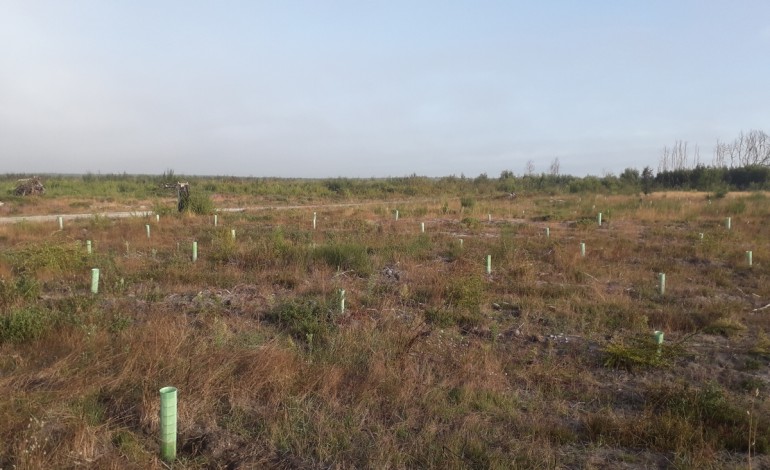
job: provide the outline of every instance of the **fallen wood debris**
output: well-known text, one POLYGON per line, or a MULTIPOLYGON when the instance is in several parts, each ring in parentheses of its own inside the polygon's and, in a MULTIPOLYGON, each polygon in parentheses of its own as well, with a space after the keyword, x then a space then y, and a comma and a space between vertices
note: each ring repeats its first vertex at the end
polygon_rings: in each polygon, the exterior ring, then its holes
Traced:
POLYGON ((17 185, 13 193, 18 196, 41 195, 45 193, 45 188, 42 183, 39 177, 30 178, 17 180, 17 185))

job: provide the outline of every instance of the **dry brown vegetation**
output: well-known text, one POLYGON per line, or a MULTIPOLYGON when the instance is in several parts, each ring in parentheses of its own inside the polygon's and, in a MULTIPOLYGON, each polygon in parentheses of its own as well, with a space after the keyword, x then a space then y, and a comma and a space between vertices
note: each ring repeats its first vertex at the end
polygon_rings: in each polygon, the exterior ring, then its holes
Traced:
POLYGON ((761 193, 708 201, 701 194, 672 197, 558 195, 479 199, 463 208, 457 199, 332 208, 292 209, 220 214, 217 228, 208 216, 181 215, 113 220, 98 217, 67 223, 61 232, 55 223, 0 225, 0 468, 164 468, 158 453, 158 389, 169 384, 179 388, 179 468, 749 468, 768 468, 770 448, 770 306, 770 203, 761 193), (90 294, 90 268, 101 268, 100 292, 90 294), (658 293, 657 273, 668 275, 665 295, 658 293), (654 329, 666 333, 660 350, 652 340, 654 329), (199 261, 191 262, 191 242, 199 242, 199 261), (340 312, 339 289, 346 291, 346 310, 340 312), (754 266, 747 267, 745 251, 753 250, 754 266), (485 273, 486 255, 492 256, 492 274, 485 273), (85 240, 93 240, 93 255, 86 255, 85 240), (318 229, 312 230, 312 212, 318 212, 318 229), (579 242, 586 242, 586 257, 580 257, 579 242))

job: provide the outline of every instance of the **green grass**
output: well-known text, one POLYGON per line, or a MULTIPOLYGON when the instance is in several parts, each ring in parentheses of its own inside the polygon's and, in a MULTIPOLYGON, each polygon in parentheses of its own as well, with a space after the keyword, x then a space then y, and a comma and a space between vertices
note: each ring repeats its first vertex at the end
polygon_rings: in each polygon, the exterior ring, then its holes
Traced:
POLYGON ((313 257, 318 260, 335 269, 343 271, 353 271, 358 275, 364 277, 371 274, 373 267, 367 249, 364 245, 353 243, 346 243, 342 242, 323 245, 316 247, 313 251, 313 257))

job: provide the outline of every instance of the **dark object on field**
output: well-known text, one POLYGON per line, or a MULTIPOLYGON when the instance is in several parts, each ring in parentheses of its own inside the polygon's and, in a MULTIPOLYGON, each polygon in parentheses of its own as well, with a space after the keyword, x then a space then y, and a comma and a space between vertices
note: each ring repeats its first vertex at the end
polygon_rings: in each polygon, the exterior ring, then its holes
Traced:
POLYGON ((177 182, 176 185, 170 184, 164 184, 163 187, 167 189, 176 188, 177 192, 178 202, 178 211, 182 212, 188 207, 189 203, 190 196, 189 189, 189 182, 177 182))
POLYGON ((391 279, 395 279, 396 281, 400 280, 401 276, 401 272, 397 270, 393 267, 387 266, 389 267, 386 267, 382 270, 382 274, 387 278, 391 279))
POLYGON ((32 177, 34 178, 23 179, 17 180, 17 185, 13 193, 18 196, 41 195, 45 193, 45 189, 39 177, 32 177))
POLYGON ((178 203, 178 211, 182 212, 188 207, 189 203, 190 196, 189 191, 189 182, 183 183, 177 183, 178 203))

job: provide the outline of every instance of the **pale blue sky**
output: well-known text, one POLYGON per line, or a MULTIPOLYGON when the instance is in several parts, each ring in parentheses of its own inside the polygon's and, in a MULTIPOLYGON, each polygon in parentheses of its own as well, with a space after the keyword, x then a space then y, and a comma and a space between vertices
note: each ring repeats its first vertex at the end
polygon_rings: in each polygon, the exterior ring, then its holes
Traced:
POLYGON ((701 159, 709 164, 716 139, 731 140, 742 130, 760 129, 770 133, 770 3, 766 1, 488 1, 133 1, 0 0, 0 172, 118 172, 158 174, 171 167, 176 173, 300 177, 429 175, 497 175, 506 168, 520 175, 530 159, 538 172, 545 172, 553 158, 560 158, 562 172, 578 175, 621 172, 626 167, 657 166, 661 149, 678 139, 700 145, 701 159))

